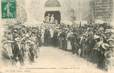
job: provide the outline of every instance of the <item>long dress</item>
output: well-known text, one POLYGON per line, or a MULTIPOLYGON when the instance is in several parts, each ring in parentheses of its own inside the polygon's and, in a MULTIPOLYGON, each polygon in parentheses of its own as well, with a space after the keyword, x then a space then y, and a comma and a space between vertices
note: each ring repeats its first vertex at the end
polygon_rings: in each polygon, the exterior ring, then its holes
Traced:
POLYGON ((44 29, 41 29, 41 41, 43 45, 44 43, 44 33, 45 33, 44 29))
POLYGON ((12 43, 11 44, 12 40, 12 35, 6 35, 9 37, 5 38, 4 38, 3 42, 3 46, 4 50, 3 50, 5 54, 9 55, 7 56, 9 57, 13 56, 12 51, 12 45, 11 47, 12 43))
POLYGON ((54 33, 53 29, 50 29, 51 38, 53 38, 54 33))
POLYGON ((50 36, 51 34, 50 43, 52 46, 53 42, 54 30, 52 29, 50 29, 50 36))
POLYGON ((61 44, 60 42, 60 48, 66 50, 67 46, 67 42, 66 37, 67 36, 65 32, 61 32, 60 36, 60 40, 61 44))
POLYGON ((47 29, 46 28, 44 35, 44 42, 46 46, 49 46, 50 44, 51 35, 49 30, 47 29))
POLYGON ((57 47, 58 45, 59 40, 58 39, 58 32, 56 31, 54 31, 53 42, 53 46, 57 47))
POLYGON ((67 50, 72 50, 71 41, 69 40, 70 36, 74 33, 71 32, 68 32, 67 37, 67 50))
MULTIPOLYGON (((9 58, 14 55, 12 53, 12 49, 11 45, 13 44, 6 42, 8 43, 3 43, 4 51, 3 49, 4 54, 6 54, 9 58)), ((5 42, 8 40, 4 41, 5 42)))
POLYGON ((46 22, 44 23, 49 23, 50 21, 50 17, 48 16, 46 16, 44 21, 46 22))
POLYGON ((54 24, 55 19, 54 16, 51 16, 50 21, 51 24, 54 24))

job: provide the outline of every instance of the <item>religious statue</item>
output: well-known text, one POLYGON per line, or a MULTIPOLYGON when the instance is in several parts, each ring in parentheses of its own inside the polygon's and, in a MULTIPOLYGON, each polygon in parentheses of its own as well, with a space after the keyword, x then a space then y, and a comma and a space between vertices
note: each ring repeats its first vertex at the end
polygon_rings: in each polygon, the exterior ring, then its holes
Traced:
POLYGON ((44 22, 46 23, 50 23, 50 15, 49 13, 46 17, 45 15, 45 19, 44 22))
POLYGON ((54 14, 53 13, 50 18, 50 23, 52 24, 56 23, 54 22, 55 20, 54 14))

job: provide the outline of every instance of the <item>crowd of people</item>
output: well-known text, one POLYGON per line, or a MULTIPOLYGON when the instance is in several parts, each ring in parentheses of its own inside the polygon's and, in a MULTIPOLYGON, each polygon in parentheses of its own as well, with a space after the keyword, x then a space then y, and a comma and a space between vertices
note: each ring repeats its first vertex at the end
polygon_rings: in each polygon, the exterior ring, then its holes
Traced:
POLYGON ((19 24, 14 25, 8 26, 9 27, 5 30, 4 34, 4 38, 2 42, 3 44, 3 49, 2 56, 3 54, 3 59, 8 60, 13 64, 17 64, 15 63, 20 62, 20 64, 24 64, 25 60, 29 60, 29 62, 34 62, 37 57, 38 59, 38 55, 40 43, 39 40, 40 36, 39 32, 40 32, 38 28, 36 27, 24 27, 26 26, 19 24))
POLYGON ((48 25, 46 26, 50 26, 44 29, 44 33, 42 33, 42 34, 44 38, 44 45, 47 46, 51 46, 49 45, 56 47, 57 47, 63 50, 70 51, 74 54, 76 54, 94 63, 97 63, 98 67, 103 69, 107 70, 110 63, 110 59, 113 51, 113 43, 114 41, 112 37, 113 31, 112 33, 112 28, 109 24, 105 23, 101 24, 92 24, 86 25, 88 24, 82 25, 81 24, 77 27, 73 25, 56 25, 58 26, 51 25, 53 26, 48 25))
POLYGON ((72 52, 72 54, 76 54, 94 63, 97 63, 98 67, 107 70, 108 68, 108 66, 110 62, 111 55, 113 51, 113 44, 112 44, 114 41, 112 37, 112 34, 114 33, 111 32, 112 28, 109 24, 105 23, 101 24, 89 24, 81 25, 81 23, 78 27, 73 25, 66 25, 62 24, 54 25, 49 24, 45 23, 47 24, 42 24, 41 26, 37 27, 27 27, 23 25, 15 25, 8 27, 8 31, 5 32, 3 43, 4 52, 3 55, 4 56, 10 59, 14 62, 19 61, 20 63, 24 63, 24 61, 28 56, 28 60, 29 58, 30 62, 32 62, 38 57, 39 47, 42 46, 50 46, 57 47, 63 50, 72 52))

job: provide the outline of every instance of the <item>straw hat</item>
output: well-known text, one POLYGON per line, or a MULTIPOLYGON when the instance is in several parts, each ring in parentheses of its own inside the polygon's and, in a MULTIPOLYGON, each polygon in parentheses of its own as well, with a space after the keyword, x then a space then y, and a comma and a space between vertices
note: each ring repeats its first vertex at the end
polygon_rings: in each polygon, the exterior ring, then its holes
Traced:
POLYGON ((99 39, 100 37, 101 36, 95 35, 94 34, 94 39, 99 39))
POLYGON ((110 45, 106 43, 103 43, 102 46, 102 48, 106 49, 105 50, 109 49, 110 45))

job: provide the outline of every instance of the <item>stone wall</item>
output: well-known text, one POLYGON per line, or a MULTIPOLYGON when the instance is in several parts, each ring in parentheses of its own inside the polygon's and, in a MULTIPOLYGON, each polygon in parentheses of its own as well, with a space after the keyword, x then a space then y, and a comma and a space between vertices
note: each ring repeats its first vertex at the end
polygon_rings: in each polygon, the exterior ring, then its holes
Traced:
MULTIPOLYGON (((71 20, 71 15, 72 15, 70 11, 73 9, 74 9, 75 13, 74 12, 76 19, 77 17, 77 21, 78 20, 86 19, 88 17, 89 11, 89 1, 91 0, 57 0, 59 1, 61 5, 60 9, 62 21, 67 21, 71 20)), ((46 9, 45 4, 47 0, 29 0, 29 3, 28 0, 26 0, 26 7, 28 14, 29 18, 31 19, 35 19, 37 21, 41 22, 43 19, 46 9)))
POLYGON ((92 13, 93 11, 93 15, 95 19, 100 19, 106 21, 110 21, 112 18, 113 4, 113 0, 92 0, 91 4, 92 2, 91 6, 93 10, 92 13))

